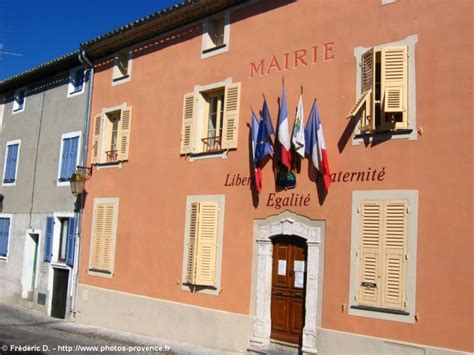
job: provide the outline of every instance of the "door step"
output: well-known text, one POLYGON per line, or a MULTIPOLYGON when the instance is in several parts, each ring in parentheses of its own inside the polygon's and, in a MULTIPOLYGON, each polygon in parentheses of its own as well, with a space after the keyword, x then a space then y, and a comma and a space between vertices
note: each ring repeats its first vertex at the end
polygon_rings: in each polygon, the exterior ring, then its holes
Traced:
POLYGON ((247 354, 258 354, 279 355, 290 355, 301 354, 298 344, 294 344, 280 341, 271 340, 271 344, 267 347, 255 347, 253 346, 247 349, 247 354))

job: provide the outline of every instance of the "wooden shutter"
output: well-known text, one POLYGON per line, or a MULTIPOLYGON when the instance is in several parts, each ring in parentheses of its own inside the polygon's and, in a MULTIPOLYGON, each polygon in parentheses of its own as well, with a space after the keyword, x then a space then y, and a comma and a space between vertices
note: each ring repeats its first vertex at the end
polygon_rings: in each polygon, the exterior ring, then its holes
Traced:
POLYGON ((238 130, 239 120, 240 98, 240 90, 241 84, 237 83, 235 84, 230 84, 225 87, 225 94, 223 126, 222 141, 222 149, 228 149, 237 148, 238 130))
POLYGON ((382 48, 381 53, 381 107, 383 112, 381 126, 382 129, 400 129, 407 128, 407 81, 408 77, 407 72, 407 46, 390 46, 382 48), (391 116, 386 113, 402 113, 402 120, 398 121, 387 119, 391 116))
POLYGON ((193 149, 194 122, 195 118, 194 109, 194 102, 195 98, 194 93, 189 93, 184 95, 183 111, 182 124, 181 136, 180 149, 180 154, 188 154, 192 153, 193 149))
POLYGON ((66 254, 66 264, 72 267, 74 263, 75 246, 76 226, 76 218, 69 218, 68 225, 67 237, 66 254))
POLYGON ((98 204, 96 207, 94 212, 95 216, 93 241, 92 250, 91 268, 94 269, 106 271, 110 271, 111 267, 111 254, 113 234, 114 208, 114 204, 98 204))
POLYGON ((196 267, 195 284, 205 286, 215 286, 215 280, 216 247, 217 239, 218 219, 219 203, 217 202, 202 202, 199 204, 198 225, 198 237, 196 251, 196 259, 195 263, 196 267))
POLYGON ((92 142, 91 153, 91 164, 96 164, 101 162, 101 141, 102 125, 103 119, 102 115, 98 115, 94 117, 93 130, 92 142))
POLYGON ((10 219, 8 218, 0 218, 0 256, 6 257, 8 253, 9 233, 10 219))
POLYGON ((120 130, 119 128, 118 146, 117 151, 118 149, 118 160, 128 160, 130 139, 130 134, 132 115, 132 110, 131 106, 121 110, 121 115, 119 124, 120 130))
POLYGON ((383 278, 383 285, 382 290, 383 294, 381 307, 386 308, 405 309, 406 293, 406 268, 407 246, 407 201, 386 201, 384 210, 383 247, 384 258, 382 278, 383 278))
POLYGON ((361 126, 361 132, 371 132, 375 131, 375 74, 376 60, 374 48, 371 48, 362 55, 361 60, 361 98, 363 101, 357 103, 353 109, 353 110, 357 109, 356 113, 364 106, 364 110, 361 115, 360 128, 361 126))
POLYGON ((383 206, 383 202, 379 201, 362 201, 360 213, 360 249, 359 254, 360 264, 359 268, 358 301, 359 305, 364 305, 376 307, 380 304, 381 291, 380 278, 379 280, 381 261, 381 242, 380 237, 382 230, 383 206))
POLYGON ((52 248, 53 236, 54 218, 52 217, 47 217, 46 222, 45 242, 44 243, 44 261, 47 262, 51 262, 52 256, 52 248))
POLYGON ((196 269, 195 265, 196 255, 196 247, 198 227, 198 222, 199 204, 200 203, 196 202, 191 204, 190 216, 189 229, 188 243, 187 248, 188 253, 187 258, 187 282, 191 284, 195 284, 196 278, 196 269))

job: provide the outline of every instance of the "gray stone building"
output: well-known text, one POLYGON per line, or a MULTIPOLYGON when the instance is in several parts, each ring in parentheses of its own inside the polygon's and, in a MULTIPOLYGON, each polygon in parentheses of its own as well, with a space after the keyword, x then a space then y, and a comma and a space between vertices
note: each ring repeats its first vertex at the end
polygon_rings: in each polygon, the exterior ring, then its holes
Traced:
POLYGON ((80 223, 81 201, 71 193, 69 180, 77 166, 81 166, 84 154, 87 128, 87 109, 90 96, 90 73, 76 51, 0 82, 0 281, 0 300, 19 303, 26 307, 37 308, 54 317, 68 318, 74 301, 75 284, 79 247, 78 228, 80 223))

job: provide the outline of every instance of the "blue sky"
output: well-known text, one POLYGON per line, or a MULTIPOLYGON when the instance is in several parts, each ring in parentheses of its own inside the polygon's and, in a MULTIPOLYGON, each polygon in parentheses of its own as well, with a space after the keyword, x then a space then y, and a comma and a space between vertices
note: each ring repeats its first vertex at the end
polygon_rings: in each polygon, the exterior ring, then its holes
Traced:
POLYGON ((79 43, 94 38, 99 35, 108 32, 149 14, 180 2, 180 0, 35 0, 0 0, 0 51, 22 54, 20 56, 5 54, 0 54, 0 81, 58 57, 78 49, 79 43))

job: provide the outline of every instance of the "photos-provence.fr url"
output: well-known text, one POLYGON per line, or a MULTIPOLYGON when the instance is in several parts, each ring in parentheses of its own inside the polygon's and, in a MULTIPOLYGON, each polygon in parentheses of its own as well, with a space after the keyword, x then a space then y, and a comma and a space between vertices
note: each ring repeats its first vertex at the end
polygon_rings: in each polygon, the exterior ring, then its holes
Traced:
POLYGON ((4 352, 48 352, 50 351, 66 353, 75 352, 92 352, 96 353, 111 352, 125 352, 129 353, 136 352, 166 352, 171 351, 171 347, 166 345, 162 346, 130 346, 110 345, 92 346, 75 344, 77 345, 58 345, 51 348, 47 345, 5 345, 0 346, 0 355, 4 352))

